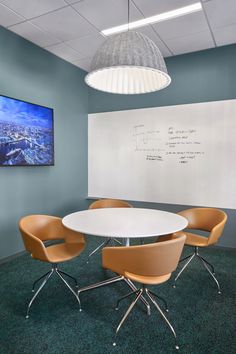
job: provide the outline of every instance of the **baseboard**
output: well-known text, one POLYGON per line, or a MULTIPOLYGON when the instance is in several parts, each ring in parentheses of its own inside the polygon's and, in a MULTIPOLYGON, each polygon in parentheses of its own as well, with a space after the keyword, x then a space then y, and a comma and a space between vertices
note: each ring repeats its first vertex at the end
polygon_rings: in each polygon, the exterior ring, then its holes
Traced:
POLYGON ((212 247, 217 248, 218 248, 226 250, 232 250, 230 251, 235 250, 236 250, 236 248, 234 247, 225 246, 219 245, 215 245, 212 247))
MULTIPOLYGON (((27 253, 25 250, 20 252, 19 252, 13 255, 0 259, 0 265, 12 260, 13 260, 27 253)), ((232 247, 228 247, 216 245, 210 247, 214 248, 228 250, 236 250, 236 248, 232 247)))
POLYGON ((23 255, 27 253, 26 252, 25 250, 20 252, 19 252, 7 257, 0 259, 0 265, 7 262, 15 259, 18 258, 18 257, 23 255))

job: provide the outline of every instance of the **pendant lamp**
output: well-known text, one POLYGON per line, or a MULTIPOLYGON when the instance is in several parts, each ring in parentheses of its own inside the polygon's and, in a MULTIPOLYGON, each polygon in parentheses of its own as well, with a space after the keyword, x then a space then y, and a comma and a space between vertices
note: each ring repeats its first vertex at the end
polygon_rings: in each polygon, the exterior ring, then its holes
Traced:
POLYGON ((169 85, 171 81, 162 54, 154 42, 142 33, 127 30, 129 31, 117 34, 107 39, 97 51, 92 59, 90 72, 86 75, 85 80, 88 85, 93 88, 101 91, 118 94, 139 94, 152 92, 163 89, 169 85))

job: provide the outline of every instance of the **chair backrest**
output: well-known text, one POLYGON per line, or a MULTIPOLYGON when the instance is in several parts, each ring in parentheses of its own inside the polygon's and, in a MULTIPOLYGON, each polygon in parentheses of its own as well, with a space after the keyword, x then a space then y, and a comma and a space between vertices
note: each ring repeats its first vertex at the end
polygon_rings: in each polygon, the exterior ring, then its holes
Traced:
POLYGON ((176 268, 178 264, 182 251, 186 237, 185 235, 178 236, 174 234, 171 240, 155 243, 137 246, 123 247, 107 247, 103 249, 103 267, 110 269, 122 275, 126 272, 144 276, 160 276, 172 273, 176 268))
POLYGON ((225 212, 219 209, 211 208, 192 208, 179 212, 178 214, 184 217, 188 220, 188 224, 187 228, 190 229, 200 230, 209 232, 210 234, 208 238, 208 245, 216 243, 222 234, 225 224, 227 220, 227 216, 225 212))
POLYGON ((30 215, 22 218, 19 223, 19 227, 23 240, 26 250, 30 252, 33 258, 39 259, 43 261, 49 261, 46 248, 42 241, 64 239, 69 234, 73 231, 68 230, 63 226, 61 218, 47 215, 30 215))
POLYGON ((125 201, 114 199, 100 199, 90 204, 89 209, 107 208, 117 208, 121 207, 123 208, 128 207, 132 207, 132 205, 125 201))

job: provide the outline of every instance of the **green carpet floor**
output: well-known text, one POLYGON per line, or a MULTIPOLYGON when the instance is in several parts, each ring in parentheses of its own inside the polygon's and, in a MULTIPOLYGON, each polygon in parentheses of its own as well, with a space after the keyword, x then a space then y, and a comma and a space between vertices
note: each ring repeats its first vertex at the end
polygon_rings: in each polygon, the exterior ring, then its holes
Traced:
MULTIPOLYGON (((34 303, 31 310, 29 320, 25 319, 26 306, 32 295, 31 287, 34 280, 48 270, 48 265, 31 259, 30 255, 25 255, 4 264, 0 265, 0 354, 37 354, 41 353, 56 354, 116 354, 120 353, 131 354, 177 353, 174 347, 174 341, 171 333, 159 314, 153 308, 151 316, 147 316, 142 303, 136 306, 121 330, 118 338, 116 348, 112 346, 115 328, 128 305, 128 299, 121 303, 119 312, 113 309, 117 298, 129 292, 126 284, 119 283, 91 291, 82 293, 81 298, 83 311, 79 313, 79 308, 75 298, 61 282, 55 278, 51 279, 34 303)), ((179 280, 177 289, 173 289, 171 280, 160 286, 151 287, 168 301, 169 309, 168 317, 174 326, 178 336, 180 348, 179 353, 194 354, 236 354, 236 251, 217 248, 202 250, 202 255, 215 265, 216 273, 222 288, 222 295, 218 295, 216 287, 210 276, 201 265, 195 261, 179 280)), ((99 241, 93 238, 89 238, 86 249, 80 257, 62 265, 61 269, 77 277, 80 287, 100 281, 113 275, 102 269, 100 255, 93 257, 90 263, 86 265, 86 257, 99 241)))

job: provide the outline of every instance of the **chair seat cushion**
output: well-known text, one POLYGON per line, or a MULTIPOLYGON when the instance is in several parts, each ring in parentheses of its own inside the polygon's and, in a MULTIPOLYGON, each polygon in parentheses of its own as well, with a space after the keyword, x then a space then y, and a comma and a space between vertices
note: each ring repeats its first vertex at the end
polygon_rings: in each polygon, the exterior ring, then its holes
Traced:
POLYGON ((69 260, 77 256, 81 253, 85 246, 84 243, 61 243, 56 245, 48 246, 47 248, 47 252, 49 260, 52 263, 58 263, 69 260))
POLYGON ((154 285, 160 284, 165 282, 170 278, 171 274, 171 273, 166 275, 160 276, 147 276, 139 275, 128 272, 124 272, 124 276, 129 279, 140 283, 143 284, 156 284, 154 285))
POLYGON ((182 232, 186 235, 186 239, 185 243, 186 245, 195 246, 204 247, 208 246, 208 238, 203 236, 198 235, 193 233, 185 232, 186 231, 182 232))

